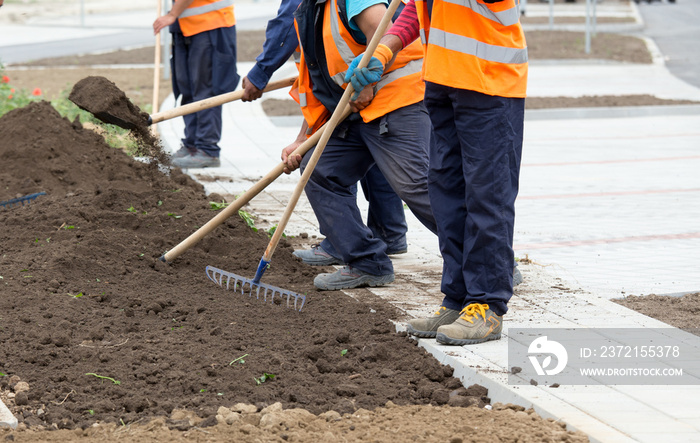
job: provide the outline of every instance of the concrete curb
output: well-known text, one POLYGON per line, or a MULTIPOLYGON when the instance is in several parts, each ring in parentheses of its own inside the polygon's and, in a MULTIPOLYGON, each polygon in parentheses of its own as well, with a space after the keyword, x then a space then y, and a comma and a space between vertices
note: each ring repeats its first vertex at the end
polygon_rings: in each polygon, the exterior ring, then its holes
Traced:
POLYGON ((696 115, 700 114, 700 105, 661 105, 657 106, 638 106, 616 107, 569 108, 561 108, 525 110, 525 121, 542 120, 580 119, 597 118, 620 118, 639 117, 660 116, 683 115, 696 115))
POLYGON ((0 399, 0 427, 8 427, 14 429, 18 426, 18 420, 0 399))

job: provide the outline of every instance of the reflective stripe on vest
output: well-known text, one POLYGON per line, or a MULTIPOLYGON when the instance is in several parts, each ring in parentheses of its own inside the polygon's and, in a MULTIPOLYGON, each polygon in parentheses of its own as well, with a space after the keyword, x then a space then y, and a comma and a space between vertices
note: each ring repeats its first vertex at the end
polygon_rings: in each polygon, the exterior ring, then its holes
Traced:
MULTIPOLYGON (((413 42, 397 54, 393 63, 374 87, 375 96, 369 106, 359 112, 364 122, 369 122, 399 108, 423 101, 425 86, 420 79, 420 73, 422 69, 422 48, 418 42, 413 42)), ((332 81, 343 88, 348 87, 344 80, 344 74, 355 57, 364 52, 367 47, 355 40, 341 18, 336 0, 328 0, 323 6, 323 41, 326 64, 329 72, 325 73, 332 81)), ((311 133, 318 129, 329 117, 330 113, 315 95, 304 53, 302 52, 298 78, 295 84, 296 90, 291 95, 299 103, 311 133)), ((297 25, 297 33, 299 37, 299 30, 297 25)))
POLYGON ((179 18, 184 18, 196 15, 198 15, 226 8, 226 7, 233 6, 234 2, 233 0, 220 0, 213 3, 195 7, 188 8, 180 14, 179 18))
POLYGON ((514 0, 486 4, 478 0, 433 0, 430 12, 426 0, 416 0, 416 9, 421 28, 420 35, 425 51, 423 74, 424 80, 455 88, 471 90, 489 95, 508 97, 526 97, 528 57, 524 34, 520 24, 517 6, 514 0))
POLYGON ((179 25, 184 36, 190 36, 215 29, 234 26, 236 22, 233 9, 233 4, 234 0, 221 0, 217 1, 205 0, 194 0, 190 6, 182 12, 178 18, 179 25))
POLYGON ((519 23, 520 13, 516 5, 503 11, 493 12, 487 5, 474 0, 442 0, 446 3, 449 3, 465 7, 488 19, 499 23, 505 26, 510 26, 519 23))
POLYGON ((431 29, 430 33, 429 44, 435 45, 443 48, 475 56, 481 59, 494 62, 505 63, 513 63, 520 64, 528 61, 527 48, 512 48, 487 44, 471 38, 455 34, 451 34, 438 29, 431 29))

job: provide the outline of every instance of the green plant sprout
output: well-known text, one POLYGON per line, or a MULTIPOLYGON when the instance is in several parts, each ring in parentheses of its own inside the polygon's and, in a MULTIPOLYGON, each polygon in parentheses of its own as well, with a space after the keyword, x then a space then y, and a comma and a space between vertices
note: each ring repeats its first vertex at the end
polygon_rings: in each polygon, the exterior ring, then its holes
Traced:
POLYGON ((255 225, 254 217, 249 213, 243 210, 239 210, 238 213, 239 215, 254 232, 258 232, 258 228, 255 225))
POLYGON ((73 225, 67 225, 63 226, 63 229, 66 230, 71 230, 75 229, 75 226, 73 225))
POLYGON ((231 365, 236 362, 239 362, 239 364, 244 364, 245 362, 244 357, 246 357, 250 354, 244 354, 244 355, 235 359, 228 364, 231 365))
POLYGON ((257 385, 259 385, 263 383, 268 380, 271 380, 275 378, 275 375, 273 374, 265 373, 264 372, 262 376, 258 378, 254 378, 254 381, 255 379, 257 385))
POLYGON ((113 378, 105 376, 102 376, 95 373, 86 373, 85 375, 93 376, 104 381, 104 380, 108 380, 114 383, 115 384, 120 385, 121 383, 120 381, 116 380, 113 378))
POLYGON ((84 294, 81 292, 77 293, 79 294, 74 294, 68 293, 68 295, 74 298, 79 298, 83 296, 84 294))
POLYGON ((90 409, 86 411, 91 415, 91 416, 95 414, 94 410, 90 409))
MULTIPOLYGON (((274 234, 277 228, 277 225, 275 225, 271 227, 266 231, 269 237, 271 238, 274 234)), ((287 236, 283 231, 282 236, 282 237, 287 238, 287 236)))
POLYGON ((218 202, 210 201, 209 203, 211 208, 211 210, 215 211, 223 209, 230 205, 224 201, 220 202, 218 202))
POLYGON ((163 202, 164 201, 160 200, 157 202, 157 206, 162 206, 163 202))
POLYGON ((167 215, 176 219, 179 219, 183 217, 181 215, 177 215, 174 213, 171 212, 167 213, 167 215))
POLYGON ((207 392, 207 389, 203 388, 198 392, 203 393, 207 392))
POLYGON ((4 377, 8 375, 2 372, 0 372, 0 377, 4 377))
POLYGON ((132 206, 131 206, 126 210, 132 213, 137 213, 137 210, 132 206))
POLYGON ((348 351, 347 349, 343 349, 341 352, 341 356, 345 356, 346 355, 348 351))

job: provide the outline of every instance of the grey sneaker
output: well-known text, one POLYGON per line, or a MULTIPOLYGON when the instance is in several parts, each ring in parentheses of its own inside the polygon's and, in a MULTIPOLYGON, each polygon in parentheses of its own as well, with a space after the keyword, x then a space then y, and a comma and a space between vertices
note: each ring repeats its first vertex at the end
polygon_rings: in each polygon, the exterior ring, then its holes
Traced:
POLYGON ((194 150, 187 147, 183 145, 181 145, 181 146, 176 152, 172 154, 171 158, 173 159, 185 157, 193 154, 194 150))
POLYGON ((206 154, 202 150, 198 150, 193 154, 187 156, 173 159, 171 163, 173 166, 177 166, 184 169, 189 168, 220 167, 220 159, 217 157, 213 157, 206 154))
POLYGON ((319 245, 314 245, 311 249, 303 250, 297 250, 293 252, 294 256, 301 258, 304 263, 313 266, 321 266, 330 265, 343 264, 342 260, 336 258, 329 254, 319 245))
POLYGON ((436 342, 449 345, 463 345, 480 343, 501 338, 501 334, 503 321, 503 317, 496 314, 491 310, 487 304, 472 303, 463 309, 459 318, 451 324, 441 326, 437 329, 436 342))
POLYGON ((333 273, 329 273, 319 274, 314 280, 314 285, 321 290, 334 290, 347 289, 368 286, 374 287, 384 285, 394 281, 394 274, 380 275, 374 275, 346 266, 341 269, 333 273))
POLYGON ((440 326, 450 324, 457 320, 460 315, 460 311, 454 310, 441 306, 438 311, 434 313, 434 315, 430 317, 410 320, 406 326, 407 332, 408 334, 423 338, 433 338, 436 336, 437 330, 440 326))
POLYGON ((523 277, 517 266, 513 268, 513 286, 517 286, 523 282, 523 277))

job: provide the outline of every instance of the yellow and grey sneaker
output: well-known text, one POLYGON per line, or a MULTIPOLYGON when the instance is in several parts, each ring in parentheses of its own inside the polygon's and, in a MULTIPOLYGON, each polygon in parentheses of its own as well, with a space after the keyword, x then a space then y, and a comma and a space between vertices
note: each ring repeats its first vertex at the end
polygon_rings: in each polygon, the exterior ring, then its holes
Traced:
POLYGON ((441 326, 437 329, 436 341, 442 344, 453 345, 463 345, 481 343, 487 341, 500 339, 502 330, 503 317, 496 314, 490 309, 488 304, 473 303, 468 305, 462 310, 458 319, 452 323, 447 325, 441 326))
POLYGON ((439 327, 443 325, 447 325, 454 322, 459 318, 460 312, 441 306, 438 311, 434 313, 432 317, 411 320, 407 323, 406 328, 408 334, 423 338, 434 338, 439 327))

